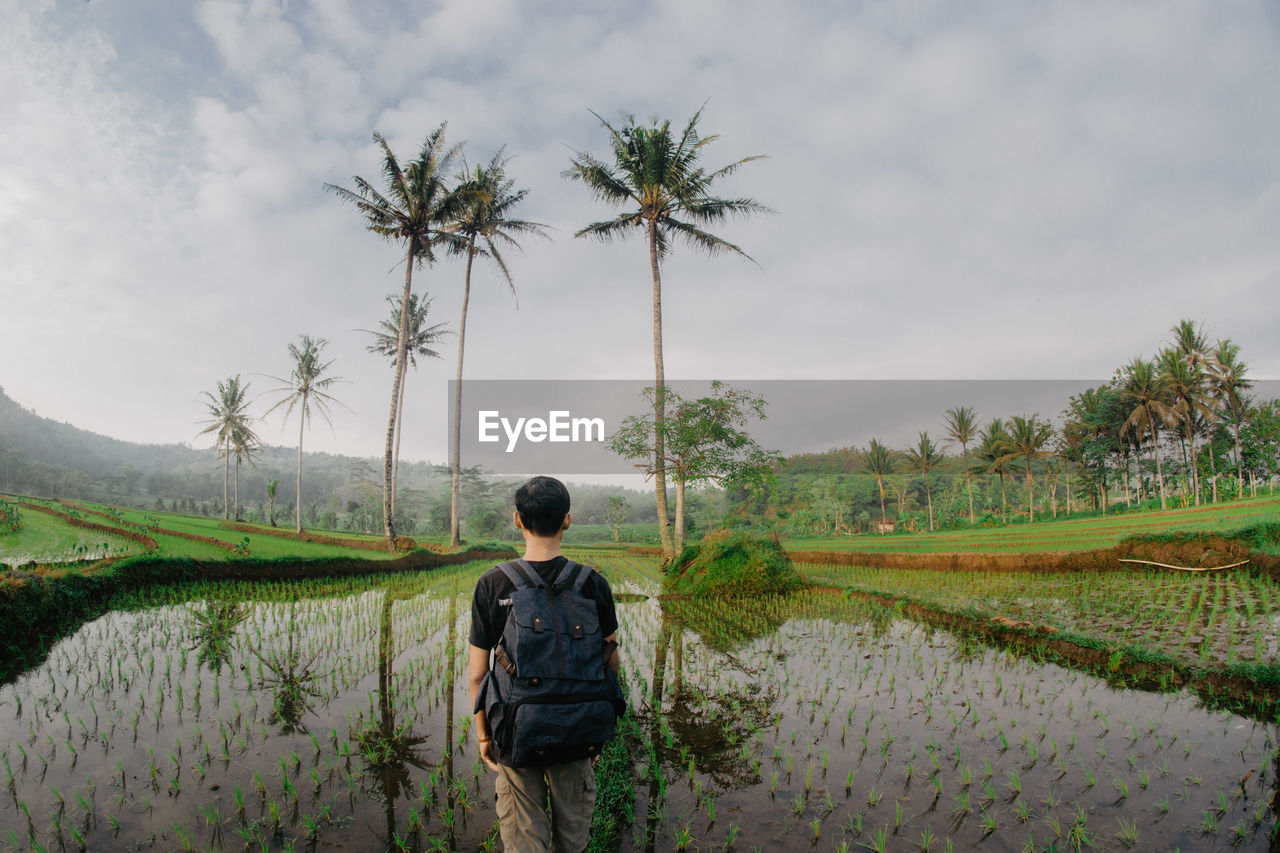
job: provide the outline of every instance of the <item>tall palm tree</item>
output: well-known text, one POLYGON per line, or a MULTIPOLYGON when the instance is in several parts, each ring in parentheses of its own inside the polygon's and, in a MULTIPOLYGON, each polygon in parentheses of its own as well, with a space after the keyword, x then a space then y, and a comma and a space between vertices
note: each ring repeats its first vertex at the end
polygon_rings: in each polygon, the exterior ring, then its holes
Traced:
POLYGON ((465 255, 464 291, 458 337, 458 354, 454 406, 451 475, 451 511, 450 534, 451 547, 460 545, 460 443, 464 345, 473 261, 479 255, 490 259, 515 296, 514 281, 498 245, 519 250, 518 236, 531 235, 546 237, 545 227, 538 223, 514 218, 514 211, 527 194, 528 190, 514 188, 514 180, 507 177, 505 169, 508 159, 501 148, 486 166, 477 166, 470 174, 464 169, 464 180, 458 190, 463 202, 445 228, 453 238, 449 245, 450 252, 465 255))
POLYGON ((1213 415, 1205 374, 1198 360, 1174 349, 1164 349, 1157 355, 1157 369, 1170 406, 1172 419, 1182 428, 1182 435, 1190 449, 1190 473, 1195 505, 1199 505, 1200 489, 1195 439, 1195 425, 1198 418, 1210 419, 1213 415))
POLYGON ((1162 509, 1168 508, 1158 445, 1158 424, 1169 420, 1171 411, 1165 400, 1165 394, 1161 378, 1153 362, 1135 358, 1124 370, 1124 382, 1121 393, 1128 414, 1124 424, 1125 429, 1132 429, 1137 436, 1144 430, 1148 430, 1151 438, 1152 451, 1155 461, 1162 509))
POLYGON ((906 450, 905 455, 910 464, 921 471, 925 479, 928 513, 928 519, 930 532, 934 529, 934 525, 931 495, 930 470, 942 461, 943 457, 938 448, 928 437, 927 432, 921 431, 919 437, 917 445, 906 450))
POLYGON ((1212 392, 1222 408, 1225 420, 1231 424, 1234 433, 1236 462, 1238 471, 1238 495, 1243 497, 1243 466, 1241 460, 1240 426, 1246 415, 1249 401, 1244 393, 1252 387, 1252 382, 1247 377, 1248 367, 1239 357, 1239 346, 1228 339, 1219 340, 1213 353, 1210 382, 1212 392))
POLYGON ((216 447, 224 460, 224 518, 230 518, 230 506, 228 490, 230 475, 230 461, 238 432, 243 432, 257 440, 248 425, 252 419, 247 412, 249 402, 247 396, 249 383, 241 383, 239 374, 224 381, 217 381, 217 394, 204 392, 209 419, 203 422, 207 425, 198 435, 214 434, 216 447))
POLYGON ((329 423, 328 406, 331 402, 340 404, 327 390, 343 379, 324 375, 333 362, 321 362, 321 354, 328 341, 303 335, 297 344, 290 343, 287 348, 294 363, 290 378, 271 377, 284 385, 275 389, 286 394, 268 410, 267 415, 285 405, 285 419, 297 406, 300 416, 296 492, 296 532, 302 533, 302 476, 303 436, 314 405, 317 412, 329 423))
POLYGON ((948 438, 961 444, 966 486, 968 497, 970 525, 974 523, 974 510, 969 468, 969 460, 967 450, 967 444, 973 441, 977 434, 977 427, 974 410, 969 407, 956 407, 946 411, 946 428, 948 438))
POLYGON ((994 418, 978 435, 978 444, 975 454, 977 461, 973 473, 992 473, 998 476, 1000 485, 1002 512, 1002 521, 1007 521, 1007 505, 1005 479, 1009 471, 1008 466, 1013 457, 1010 446, 1010 439, 1001 418, 994 418))
POLYGON ((1025 466, 1025 481, 1028 492, 1028 500, 1029 522, 1034 522, 1034 510, 1032 460, 1045 455, 1044 446, 1052 436, 1053 430, 1050 423, 1041 420, 1034 414, 1029 417, 1015 416, 1011 418, 1008 432, 1010 452, 1024 460, 1025 466))
POLYGON ((387 240, 400 243, 405 250, 405 278, 402 296, 396 365, 385 444, 383 518, 388 550, 394 550, 395 531, 392 512, 394 443, 400 407, 400 395, 408 359, 408 323, 413 269, 435 261, 434 247, 437 242, 450 240, 450 236, 442 230, 444 224, 455 217, 462 200, 451 185, 453 165, 461 150, 460 144, 446 149, 444 133, 446 125, 442 123, 424 142, 416 159, 407 163, 403 168, 383 137, 375 132, 372 136, 382 150, 382 171, 386 192, 380 192, 362 177, 354 176, 355 191, 329 184, 324 188, 352 205, 364 216, 367 228, 387 240))
MULTIPOLYGON (((418 294, 411 292, 409 302, 409 316, 407 342, 408 364, 416 370, 418 357, 441 359, 440 353, 432 349, 446 333, 443 323, 427 326, 426 321, 431 303, 431 298, 420 299, 418 294)), ((391 307, 390 317, 381 321, 377 330, 362 330, 374 336, 374 342, 366 347, 367 351, 390 358, 394 366, 399 350, 399 332, 403 305, 397 294, 390 294, 385 299, 391 307)), ((404 387, 408 377, 406 371, 402 374, 399 395, 399 409, 395 429, 396 434, 393 455, 391 487, 391 510, 394 517, 397 475, 404 406, 404 387)))
POLYGON ((868 471, 874 475, 877 483, 882 511, 882 523, 888 523, 885 508, 884 477, 892 473, 894 469, 894 463, 892 451, 873 437, 864 460, 868 471))
POLYGON ((625 115, 625 124, 615 127, 593 112, 609 135, 611 163, 584 152, 577 152, 563 177, 583 183, 597 200, 627 208, 615 218, 590 224, 574 235, 610 241, 630 233, 642 233, 647 244, 652 282, 653 343, 655 366, 654 402, 656 503, 664 556, 668 560, 675 555, 667 513, 666 474, 661 426, 665 414, 660 265, 669 254, 672 240, 676 238, 709 255, 734 254, 751 259, 740 247, 705 230, 704 226, 722 223, 731 217, 771 211, 751 198, 723 198, 711 195, 714 184, 760 156, 747 157, 709 172, 700 163, 704 148, 719 136, 700 136, 697 126, 702 113, 700 108, 680 133, 673 133, 668 120, 640 126, 632 115, 625 115))

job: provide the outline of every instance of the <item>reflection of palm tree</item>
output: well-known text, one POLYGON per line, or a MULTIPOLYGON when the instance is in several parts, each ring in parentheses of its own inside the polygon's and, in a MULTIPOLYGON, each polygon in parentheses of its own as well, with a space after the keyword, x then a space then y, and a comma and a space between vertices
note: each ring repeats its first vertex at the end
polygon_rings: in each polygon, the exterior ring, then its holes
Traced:
POLYGON ((232 639, 236 629, 248 614, 238 601, 208 600, 203 609, 190 608, 189 612, 193 622, 190 632, 196 642, 192 649, 197 651, 197 664, 207 664, 212 671, 218 672, 223 665, 229 665, 232 646, 232 639))
POLYGON ((395 658, 392 614, 394 601, 403 596, 388 589, 384 596, 379 633, 378 676, 378 719, 367 723, 355 734, 368 773, 374 777, 384 799, 387 834, 385 840, 389 850, 396 833, 395 801, 411 791, 409 766, 427 770, 428 765, 416 748, 427 740, 427 735, 414 735, 409 725, 397 724, 392 690, 394 656, 395 658))
POLYGON ((301 718, 310 710, 310 700, 324 695, 313 685, 316 654, 303 660, 299 649, 295 602, 290 608, 286 650, 263 655, 260 650, 254 650, 254 654, 272 674, 263 678, 262 686, 275 688, 275 695, 269 721, 280 725, 282 733, 307 732, 301 718))

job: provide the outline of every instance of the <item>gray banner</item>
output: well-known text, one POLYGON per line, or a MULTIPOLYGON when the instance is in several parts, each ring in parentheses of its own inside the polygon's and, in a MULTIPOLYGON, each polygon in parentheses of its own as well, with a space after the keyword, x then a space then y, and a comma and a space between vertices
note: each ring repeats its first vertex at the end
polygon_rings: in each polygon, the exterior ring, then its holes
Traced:
MULTIPOLYGON (((748 422, 747 430, 764 447, 789 455, 852 446, 865 447, 872 438, 897 449, 915 442, 920 431, 927 431, 934 443, 945 443, 945 411, 962 405, 974 409, 979 426, 993 418, 1037 414, 1059 426, 1070 398, 1086 389, 1106 384, 1106 380, 726 380, 723 384, 765 397, 766 420, 748 422)), ((633 462, 610 453, 606 442, 627 416, 653 413, 642 394, 652 380, 466 380, 463 385, 461 451, 463 462, 499 475, 608 475, 637 473, 633 462)), ((687 400, 711 395, 711 380, 672 380, 667 386, 687 400)), ((1280 380, 1259 380, 1250 393, 1255 400, 1280 397, 1280 380)), ((448 409, 451 431, 455 382, 449 381, 448 409)))

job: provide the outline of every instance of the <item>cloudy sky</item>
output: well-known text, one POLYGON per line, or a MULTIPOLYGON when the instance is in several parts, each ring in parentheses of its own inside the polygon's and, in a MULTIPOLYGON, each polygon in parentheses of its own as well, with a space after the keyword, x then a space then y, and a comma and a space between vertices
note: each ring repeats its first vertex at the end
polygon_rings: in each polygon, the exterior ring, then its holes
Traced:
MULTIPOLYGON (((261 415, 289 367, 286 346, 303 334, 327 338, 343 408, 308 434, 307 448, 375 457, 381 450, 392 370, 364 347, 402 281, 399 250, 364 229, 358 215, 321 188, 379 174, 375 130, 406 160, 441 121, 475 164, 506 144, 513 177, 530 191, 522 214, 550 226, 552 237, 510 257, 519 303, 490 270, 477 268, 468 326, 468 378, 643 378, 652 374, 649 270, 642 242, 597 245, 571 236, 580 226, 613 215, 559 175, 577 149, 605 154, 606 136, 592 113, 687 120, 702 104, 709 166, 764 153, 721 186, 724 195, 751 195, 777 213, 720 229, 759 263, 675 252, 663 270, 667 376, 691 378, 1105 378, 1134 356, 1153 353, 1180 317, 1201 320, 1210 336, 1236 339, 1256 377, 1280 378, 1280 11, 1273 2, 1080 3, 950 2, 781 3, 750 0, 588 3, 463 0, 406 3, 314 0, 0 0, 0 388, 37 413, 126 440, 197 443, 202 393, 237 372, 249 380, 261 415)), ((447 387, 455 352, 410 376, 404 457, 445 460, 447 387)), ((458 324, 463 267, 447 260, 414 275, 438 322, 458 324)), ((296 433, 276 413, 259 430, 270 443, 291 444, 296 433)))

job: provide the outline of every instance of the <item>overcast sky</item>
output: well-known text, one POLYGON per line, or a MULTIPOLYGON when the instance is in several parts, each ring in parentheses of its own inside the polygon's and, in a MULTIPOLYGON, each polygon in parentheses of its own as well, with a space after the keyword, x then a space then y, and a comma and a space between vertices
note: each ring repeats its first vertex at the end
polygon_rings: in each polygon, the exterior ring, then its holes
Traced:
MULTIPOLYGON (((723 195, 750 195, 778 213, 719 229, 759 263, 676 250, 664 268, 666 367, 671 378, 1105 378, 1136 355, 1151 355, 1181 317, 1202 321, 1209 336, 1234 338, 1256 377, 1280 378, 1280 10, 1274 2, 951 2, 781 3, 756 0, 584 3, 478 0, 402 3, 342 0, 0 0, 0 388, 37 413, 125 440, 200 444, 201 394, 237 372, 250 382, 257 415, 275 401, 273 376, 288 376, 287 344, 303 334, 327 338, 343 409, 307 434, 307 449, 380 456, 392 378, 389 363, 364 348, 403 280, 400 249, 365 230, 358 215, 321 188, 379 176, 375 129, 407 160, 441 121, 475 164, 506 144, 512 177, 530 192, 521 213, 554 229, 508 257, 519 299, 487 268, 477 267, 467 328, 467 378, 640 378, 652 376, 650 275, 642 241, 603 245, 572 238, 576 228, 614 214, 560 176, 576 149, 607 154, 605 133, 591 113, 686 120, 705 102, 702 131, 722 137, 702 150, 710 167, 764 153, 721 186, 723 195)), ((446 460, 447 386, 457 358, 454 340, 409 378, 404 458, 446 460)), ((434 321, 458 325, 463 266, 446 260, 415 274, 415 289, 430 294, 434 321)), ((297 431, 275 413, 258 430, 270 444, 293 444, 297 431)))

